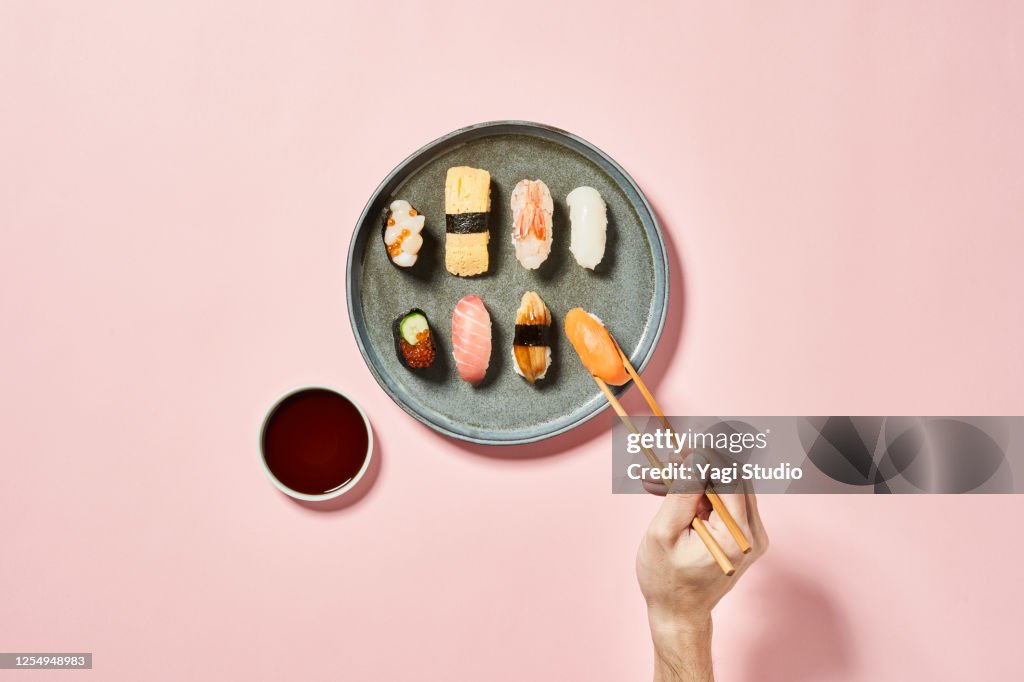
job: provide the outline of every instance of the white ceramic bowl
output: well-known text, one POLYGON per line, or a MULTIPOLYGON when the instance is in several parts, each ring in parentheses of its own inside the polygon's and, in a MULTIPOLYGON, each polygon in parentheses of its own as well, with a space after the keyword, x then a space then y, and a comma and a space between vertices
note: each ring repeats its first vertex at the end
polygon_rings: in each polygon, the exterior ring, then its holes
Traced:
POLYGON ((357 402, 349 395, 333 387, 317 385, 312 385, 294 389, 279 397, 267 412, 263 419, 259 434, 259 456, 261 467, 274 486, 283 493, 298 500, 317 502, 335 499, 339 497, 355 487, 366 473, 373 458, 374 442, 373 431, 365 413, 357 402), (348 482, 339 488, 323 494, 318 495, 303 493, 292 489, 280 481, 273 473, 267 464, 263 448, 265 431, 270 419, 284 401, 296 395, 311 390, 322 390, 331 392, 343 398, 356 408, 362 419, 367 433, 367 449, 363 463, 356 475, 348 482))

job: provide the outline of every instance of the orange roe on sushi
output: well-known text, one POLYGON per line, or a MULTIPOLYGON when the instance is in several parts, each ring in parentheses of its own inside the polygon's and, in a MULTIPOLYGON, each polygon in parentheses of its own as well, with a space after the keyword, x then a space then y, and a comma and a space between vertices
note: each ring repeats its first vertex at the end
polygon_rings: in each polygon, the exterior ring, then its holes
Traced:
POLYGON ((408 237, 410 233, 408 229, 402 229, 402 230, 394 243, 387 245, 387 251, 392 258, 397 257, 402 251, 402 244, 406 237, 408 237))

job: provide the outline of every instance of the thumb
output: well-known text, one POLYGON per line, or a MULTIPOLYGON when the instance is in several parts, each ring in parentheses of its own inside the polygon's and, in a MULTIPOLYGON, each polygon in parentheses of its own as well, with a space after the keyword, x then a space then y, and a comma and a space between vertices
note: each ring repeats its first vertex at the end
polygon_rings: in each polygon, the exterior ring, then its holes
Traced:
POLYGON ((703 493, 672 493, 666 495, 660 507, 651 524, 651 531, 659 538, 667 543, 673 543, 688 528, 697 514, 703 497, 703 493))

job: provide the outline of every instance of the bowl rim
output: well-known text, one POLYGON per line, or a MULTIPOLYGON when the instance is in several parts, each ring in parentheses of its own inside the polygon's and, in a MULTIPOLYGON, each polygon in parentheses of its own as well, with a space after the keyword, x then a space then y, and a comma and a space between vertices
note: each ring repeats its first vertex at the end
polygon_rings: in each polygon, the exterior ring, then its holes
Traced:
MULTIPOLYGON (((462 127, 433 140, 406 157, 390 171, 371 194, 362 211, 350 236, 345 280, 348 315, 352 332, 365 364, 378 384, 394 402, 417 421, 448 437, 481 445, 521 445, 545 440, 565 433, 591 420, 611 406, 599 392, 583 406, 587 410, 574 420, 549 430, 512 438, 494 438, 455 430, 420 413, 401 399, 376 368, 357 328, 358 323, 364 325, 359 287, 362 268, 361 254, 356 254, 360 231, 383 196, 389 195, 404 177, 405 170, 414 165, 424 165, 440 154, 445 153, 450 143, 466 142, 496 134, 525 134, 568 146, 598 165, 622 187, 638 211, 651 245, 655 266, 654 300, 657 309, 648 322, 648 328, 655 325, 648 344, 642 344, 633 352, 644 351, 641 358, 630 357, 638 372, 642 372, 653 356, 664 330, 669 304, 671 274, 668 256, 660 223, 647 197, 626 170, 610 156, 592 143, 574 134, 554 126, 523 120, 495 120, 462 127)), ((630 382, 621 387, 610 387, 617 396, 632 386, 630 382)))

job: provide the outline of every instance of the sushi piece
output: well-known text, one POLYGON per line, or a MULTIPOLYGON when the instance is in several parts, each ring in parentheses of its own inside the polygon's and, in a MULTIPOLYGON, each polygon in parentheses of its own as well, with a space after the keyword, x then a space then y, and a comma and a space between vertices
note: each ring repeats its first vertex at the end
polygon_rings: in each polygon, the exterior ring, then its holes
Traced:
POLYGON ((454 310, 452 320, 452 336, 453 354, 459 376, 465 381, 475 385, 482 381, 488 368, 492 345, 490 316, 481 299, 473 294, 459 300, 454 310))
POLYGON ((526 292, 523 296, 516 317, 515 332, 513 342, 513 367, 515 372, 532 384, 537 380, 544 378, 551 364, 550 332, 551 318, 550 311, 536 292, 526 292))
POLYGON ((623 385, 630 379, 619 353, 618 347, 600 319, 580 308, 574 308, 568 312, 565 318, 565 332, 587 370, 593 375, 612 385, 623 385))
POLYGON ((389 256, 394 264, 399 267, 410 267, 414 265, 423 242, 422 232, 426 218, 421 215, 406 200, 396 200, 391 203, 385 217, 382 233, 382 237, 389 256))
POLYGON ((428 319, 425 313, 416 307, 395 319, 392 328, 397 356, 401 363, 409 369, 423 369, 432 365, 436 357, 436 350, 434 346, 428 319))
POLYGON ((590 187, 582 186, 571 191, 566 199, 570 212, 571 233, 570 249, 579 265, 592 270, 601 262, 606 248, 607 216, 606 204, 598 191, 590 187))
POLYGON ((513 220, 513 230, 512 239, 517 260, 527 269, 536 269, 547 259, 551 251, 553 202, 550 191, 542 180, 522 180, 516 186, 511 195, 511 205, 513 220))
POLYGON ((445 187, 446 237, 445 267, 450 273, 460 276, 472 276, 486 272, 489 266, 488 245, 489 241, 488 216, 490 209, 490 173, 485 170, 462 166, 448 169, 445 187))

